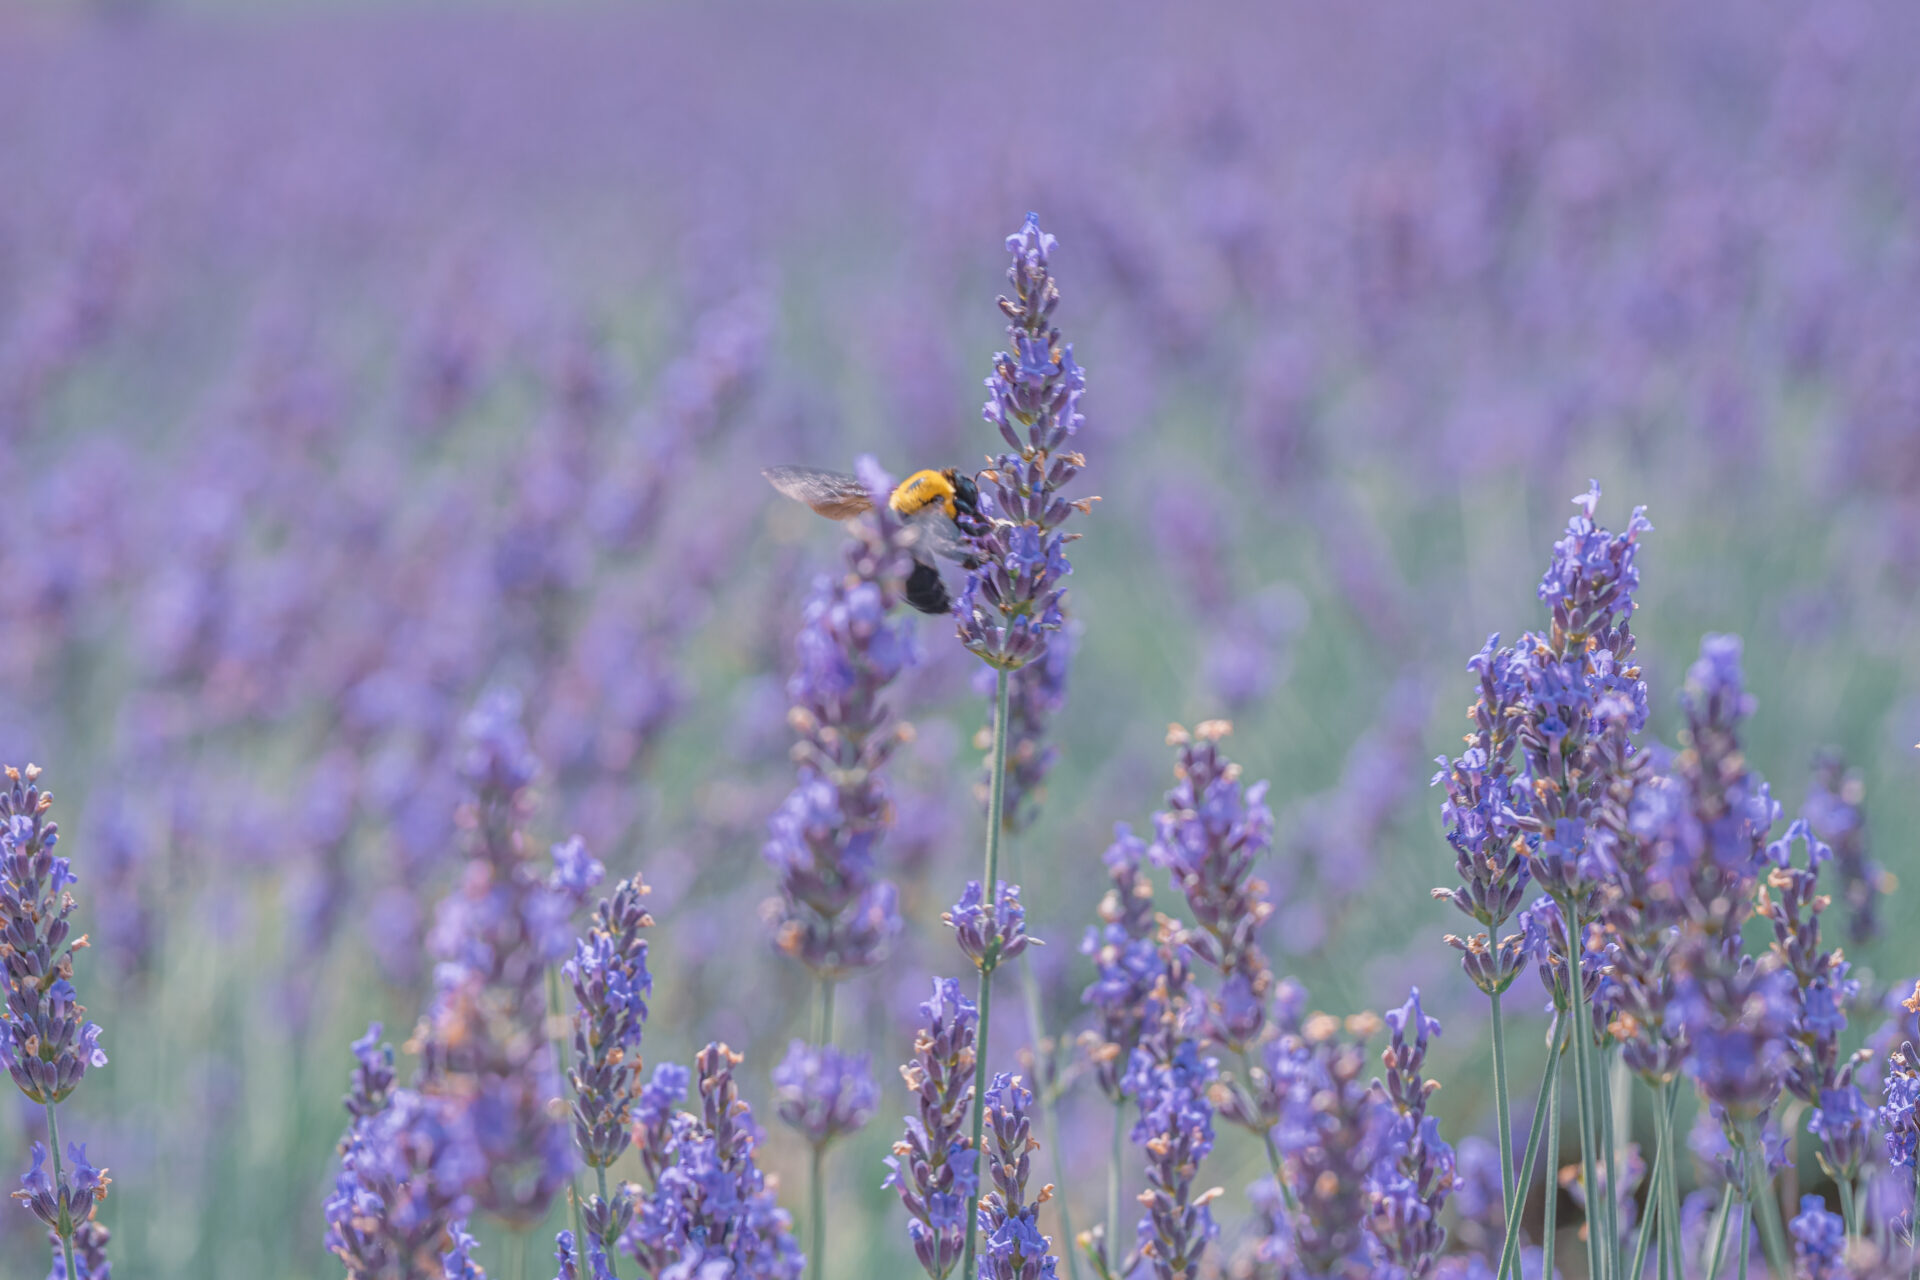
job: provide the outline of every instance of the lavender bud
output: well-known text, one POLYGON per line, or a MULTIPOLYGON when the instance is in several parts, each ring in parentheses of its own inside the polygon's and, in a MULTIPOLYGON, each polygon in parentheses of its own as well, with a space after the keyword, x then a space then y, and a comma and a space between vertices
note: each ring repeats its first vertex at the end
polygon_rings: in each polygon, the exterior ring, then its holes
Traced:
POLYGON ((895 1188, 909 1215, 908 1232, 917 1258, 932 1280, 944 1280, 961 1259, 966 1236, 965 1204, 978 1188, 977 1155, 966 1132, 973 1087, 978 1011, 961 993, 957 979, 935 979, 932 997, 920 1006, 921 1020, 914 1042, 914 1056, 900 1071, 916 1103, 916 1113, 906 1119, 905 1132, 885 1161, 890 1172, 883 1185, 895 1188))
POLYGON ((1021 955, 1032 941, 1024 930, 1025 911, 1019 900, 1019 886, 997 881, 993 904, 987 905, 980 881, 969 881, 956 905, 942 916, 943 921, 955 929, 961 950, 983 971, 990 972, 1001 963, 1021 955))
POLYGON ((817 1048, 795 1038, 783 1062, 775 1068, 772 1077, 778 1100, 780 1117, 818 1149, 865 1126, 879 1103, 879 1089, 871 1074, 869 1054, 844 1053, 830 1045, 817 1048))

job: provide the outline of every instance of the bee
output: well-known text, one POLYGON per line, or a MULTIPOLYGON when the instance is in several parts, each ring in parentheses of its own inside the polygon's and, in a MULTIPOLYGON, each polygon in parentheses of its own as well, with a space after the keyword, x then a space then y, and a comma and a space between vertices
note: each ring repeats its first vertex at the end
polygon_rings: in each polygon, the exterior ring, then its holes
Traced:
MULTIPOLYGON (((953 603, 937 564, 941 558, 972 569, 977 563, 959 523, 963 518, 974 524, 983 521, 976 480, 952 468, 919 470, 899 483, 888 498, 888 507, 916 534, 910 550, 916 564, 905 585, 905 600, 915 610, 936 615, 949 612, 953 603)), ((767 468, 762 472, 778 493, 805 504, 821 515, 840 522, 872 508, 872 499, 865 485, 853 475, 785 464, 767 468)))

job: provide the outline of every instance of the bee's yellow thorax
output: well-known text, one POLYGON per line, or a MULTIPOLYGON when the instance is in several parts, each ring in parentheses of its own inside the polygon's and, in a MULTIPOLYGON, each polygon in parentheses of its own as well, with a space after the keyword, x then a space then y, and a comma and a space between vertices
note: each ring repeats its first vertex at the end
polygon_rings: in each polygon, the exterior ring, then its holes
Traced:
POLYGON ((889 500, 890 509, 902 517, 910 516, 939 501, 948 516, 956 515, 953 483, 939 470, 922 470, 908 477, 895 488, 889 500))

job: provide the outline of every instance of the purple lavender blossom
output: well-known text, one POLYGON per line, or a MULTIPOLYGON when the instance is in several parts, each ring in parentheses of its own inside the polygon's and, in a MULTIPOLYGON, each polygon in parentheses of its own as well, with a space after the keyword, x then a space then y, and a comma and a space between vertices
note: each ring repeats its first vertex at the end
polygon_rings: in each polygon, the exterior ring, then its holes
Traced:
POLYGON ((622 1233, 621 1246, 634 1254, 646 1274, 689 1280, 712 1275, 756 1276, 774 1280, 798 1280, 806 1263, 792 1237, 790 1216, 778 1206, 773 1186, 758 1166, 755 1151, 765 1138, 734 1084, 733 1071, 742 1058, 722 1043, 709 1044, 696 1058, 700 1115, 665 1112, 684 1082, 684 1072, 659 1081, 663 1090, 642 1099, 635 1112, 643 1133, 635 1136, 653 1184, 622 1233))
POLYGON ((1177 748, 1175 787, 1166 796, 1166 809, 1154 813, 1155 838, 1149 851, 1154 864, 1167 870, 1185 897, 1199 927, 1187 933, 1194 955, 1221 973, 1221 986, 1206 1001, 1207 1034, 1236 1053, 1260 1041, 1274 978, 1257 938, 1258 930, 1272 912, 1265 884, 1252 873, 1271 846, 1274 815, 1265 802, 1266 782, 1244 786, 1239 766, 1223 756, 1217 743, 1231 731, 1224 721, 1203 722, 1191 734, 1176 725, 1169 730, 1168 742, 1177 748))
MULTIPOLYGON (((1057 748, 1047 739, 1053 720, 1065 706, 1069 672, 1079 639, 1078 624, 1064 626, 1047 637, 1044 655, 1017 669, 1010 677, 1007 765, 1001 821, 1006 832, 1017 833, 1028 828, 1037 817, 1045 792, 1045 783, 1057 758, 1057 748)), ((983 808, 990 803, 990 753, 983 778, 976 787, 976 795, 983 808)), ((974 682, 976 690, 992 699, 993 685, 990 668, 982 668, 974 682)), ((985 725, 976 743, 991 753, 992 724, 985 725)))
POLYGON ((1841 886, 1840 899, 1848 911, 1848 940, 1857 945, 1873 940, 1879 933, 1878 900, 1891 884, 1888 874, 1869 856, 1863 780, 1857 770, 1849 769, 1843 756, 1830 749, 1816 755, 1804 813, 1814 835, 1831 848, 1841 886))
POLYGON ((1824 1201, 1818 1195, 1804 1195, 1801 1199, 1801 1212, 1787 1224, 1792 1237, 1796 1280, 1846 1280, 1851 1274, 1846 1262, 1847 1230, 1840 1216, 1827 1210, 1824 1201))
POLYGON ((478 1241, 467 1231, 465 1221, 456 1221, 450 1229, 451 1248, 441 1257, 444 1280, 486 1280, 486 1273, 472 1259, 472 1253, 478 1248, 478 1241))
POLYGON ((1774 934, 1773 959, 1794 978, 1798 1011, 1789 1039, 1792 1056, 1784 1081, 1787 1090, 1810 1105, 1809 1130, 1821 1139, 1823 1160, 1835 1176, 1852 1182, 1868 1155, 1869 1113, 1854 1080, 1854 1061, 1841 1062, 1838 1039, 1848 1025, 1844 1010, 1858 998, 1860 988, 1840 950, 1827 951, 1821 946, 1820 917, 1828 900, 1816 892, 1819 869, 1832 856, 1804 821, 1796 821, 1767 851, 1772 863, 1757 911, 1771 921, 1774 934), (1793 843, 1805 843, 1808 864, 1801 868, 1790 863, 1793 843))
POLYGON ((998 882, 991 907, 986 903, 982 885, 977 881, 968 881, 956 906, 942 915, 943 921, 956 932, 960 949, 980 968, 989 972, 999 964, 1023 953, 1034 940, 1024 931, 1025 913, 1019 899, 1019 886, 998 882))
POLYGON ((1370 1251, 1368 1179, 1378 1156, 1380 1099, 1366 1079, 1367 1040, 1380 1026, 1378 1018, 1362 1014, 1342 1021, 1321 1012, 1307 1017, 1298 1032, 1281 1035, 1272 1053, 1272 1073, 1284 1104, 1275 1137, 1284 1175, 1298 1207, 1273 1259, 1285 1280, 1336 1277, 1340 1280, 1361 1280, 1374 1274, 1370 1251))
POLYGON ((780 1117, 818 1149, 843 1136, 857 1132, 870 1119, 879 1102, 879 1088, 871 1073, 869 1054, 845 1053, 831 1046, 815 1047, 795 1038, 772 1075, 780 1117))
POLYGON ((1135 1050, 1131 1088, 1140 1101, 1140 1115, 1130 1138, 1145 1151, 1147 1191, 1140 1197, 1147 1211, 1138 1224, 1136 1248, 1118 1274, 1131 1274, 1140 1259, 1146 1260, 1157 1280, 1188 1280, 1198 1274, 1201 1255, 1219 1232, 1209 1205, 1218 1193, 1194 1188, 1200 1165, 1214 1147, 1213 1108, 1207 1099, 1217 1073, 1213 1060, 1202 1058, 1194 1041, 1182 1039, 1170 1060, 1155 1061, 1147 1046, 1135 1050))
POLYGON ((1883 1085, 1884 1099, 1875 1116, 1885 1137, 1889 1162, 1895 1168, 1916 1168, 1916 1150, 1920 1145, 1920 1051, 1916 1051, 1912 1041, 1906 1041, 1896 1053, 1889 1055, 1883 1085))
POLYGON ((1045 1185, 1031 1201, 1027 1197, 1032 1155, 1041 1145, 1032 1134, 1031 1109, 1034 1095, 1017 1078, 1001 1072, 986 1091, 986 1165, 993 1189, 981 1196, 978 1209, 980 1229, 986 1241, 980 1264, 980 1280, 1053 1280, 1056 1266, 1050 1239, 1038 1233, 1037 1209, 1052 1197, 1052 1184, 1045 1185))
POLYGON ((998 455, 988 473, 985 497, 995 519, 972 537, 980 567, 970 572, 954 609, 962 643, 991 667, 1012 671, 1040 659, 1065 621, 1060 609, 1064 578, 1072 571, 1063 550, 1070 536, 1060 530, 1075 510, 1086 512, 1091 500, 1068 500, 1060 494, 1084 466, 1081 454, 1061 451, 1083 423, 1078 408, 1086 377, 1050 319, 1060 297, 1048 264, 1056 243, 1030 212, 1022 229, 1006 239, 1012 296, 999 299, 1014 350, 997 353, 983 416, 996 426, 1009 451, 998 455))
POLYGON ((17 1197, 49 1226, 58 1267, 76 1273, 83 1259, 90 1260, 88 1275, 106 1276, 104 1252, 109 1232, 92 1218, 95 1205, 106 1196, 109 1179, 86 1161, 84 1143, 67 1148, 73 1170, 61 1169, 56 1105, 69 1097, 89 1069, 106 1066, 108 1060, 99 1043, 102 1028, 86 1020, 72 983, 75 952, 89 946, 87 936, 72 938, 70 918, 77 904, 68 889, 77 881, 66 858, 53 854, 59 839, 59 825, 48 818, 53 797, 39 786, 40 769, 32 765, 6 768, 7 787, 0 792, 0 978, 6 993, 0 1060, 24 1095, 45 1108, 52 1150, 52 1172, 41 1169, 49 1149, 35 1141, 32 1166, 17 1197))
POLYGON ((1636 560, 1640 536, 1651 529, 1642 509, 1635 509, 1625 532, 1615 535, 1593 521, 1600 493, 1597 483, 1574 501, 1581 509, 1555 547, 1537 594, 1553 611, 1549 633, 1525 635, 1516 647, 1525 685, 1517 736, 1533 791, 1529 811, 1512 819, 1535 837, 1533 874, 1550 895, 1577 902, 1584 916, 1596 883, 1609 871, 1592 845, 1590 833, 1617 741, 1610 735, 1595 736, 1597 707, 1608 694, 1626 698, 1629 706, 1628 729, 1637 733, 1646 719, 1647 693, 1637 667, 1633 665, 1632 596, 1639 582, 1636 560))
POLYGON ((1148 1015, 1150 998, 1164 970, 1156 942, 1152 882, 1145 872, 1147 846, 1124 823, 1116 825, 1114 842, 1102 856, 1111 882, 1099 906, 1101 925, 1089 928, 1080 950, 1094 959, 1097 979, 1084 990, 1081 1002, 1095 1011, 1098 1026, 1084 1034, 1098 1085, 1109 1100, 1119 1104, 1129 1096, 1122 1083, 1134 1049, 1138 1046, 1148 1015))
POLYGON ((72 982, 74 953, 89 944, 85 935, 73 939, 70 918, 76 904, 67 888, 76 882, 68 860, 53 853, 59 839, 59 825, 47 818, 53 796, 38 786, 40 770, 31 764, 23 770, 8 766, 5 771, 10 787, 0 791, 0 909, 0 941, 4 941, 6 1005, 0 1059, 23 1094, 35 1103, 59 1103, 72 1093, 89 1068, 105 1067, 107 1058, 99 1043, 101 1028, 85 1019, 72 982))
POLYGON ((1392 1039, 1382 1056, 1386 1077, 1373 1081, 1374 1092, 1391 1117, 1369 1180, 1369 1225, 1377 1261, 1407 1280, 1424 1280, 1448 1237, 1438 1219, 1455 1181, 1454 1151, 1439 1135, 1437 1119, 1427 1114, 1427 1099, 1439 1085, 1421 1075, 1429 1039, 1440 1033, 1440 1023, 1423 1012, 1416 987, 1405 1005, 1385 1015, 1392 1039))
POLYGON ((819 578, 795 643, 798 665, 788 685, 800 778, 770 822, 763 856, 780 877, 781 896, 762 908, 778 948, 830 981, 877 964, 900 929, 893 887, 875 876, 875 852, 891 821, 891 805, 880 770, 909 732, 881 699, 886 687, 917 659, 913 625, 897 608, 912 560, 904 545, 905 532, 884 499, 894 485, 868 458, 861 458, 861 477, 875 495, 872 513, 855 522, 844 574, 819 578))
POLYGON ((896 1189, 909 1215, 908 1231, 917 1258, 932 1280, 943 1280, 961 1260, 966 1238, 965 1205, 978 1186, 977 1153, 972 1150, 966 1127, 973 1094, 977 1008, 961 994, 958 979, 936 979, 932 997, 920 1005, 921 1022, 915 1038, 914 1055, 901 1072, 916 1102, 917 1114, 907 1117, 904 1135, 885 1162, 890 1172, 884 1184, 896 1189))
POLYGON ((543 878, 530 855, 523 829, 534 803, 531 783, 538 769, 520 722, 519 698, 499 690, 486 696, 469 718, 461 772, 472 791, 458 822, 470 835, 471 857, 457 886, 440 905, 428 942, 438 958, 433 993, 419 1033, 419 1090, 469 1109, 484 1162, 473 1190, 475 1206, 516 1224, 539 1220, 574 1168, 566 1124, 557 1122, 546 1106, 561 1090, 546 1025, 545 972, 563 959, 574 942, 570 918, 597 874, 581 862, 582 851, 568 843, 556 851, 556 873, 543 878))

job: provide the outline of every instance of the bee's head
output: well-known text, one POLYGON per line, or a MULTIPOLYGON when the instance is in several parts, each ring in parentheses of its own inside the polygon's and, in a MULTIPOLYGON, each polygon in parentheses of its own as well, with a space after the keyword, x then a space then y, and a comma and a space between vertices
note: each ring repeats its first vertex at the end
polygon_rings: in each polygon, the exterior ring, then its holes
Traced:
POLYGON ((959 472, 955 469, 947 469, 944 474, 953 488, 955 505, 963 510, 970 512, 978 512, 978 489, 974 478, 959 472))

